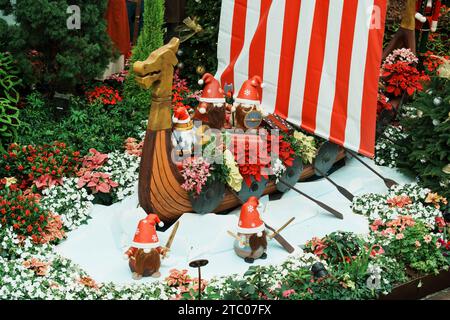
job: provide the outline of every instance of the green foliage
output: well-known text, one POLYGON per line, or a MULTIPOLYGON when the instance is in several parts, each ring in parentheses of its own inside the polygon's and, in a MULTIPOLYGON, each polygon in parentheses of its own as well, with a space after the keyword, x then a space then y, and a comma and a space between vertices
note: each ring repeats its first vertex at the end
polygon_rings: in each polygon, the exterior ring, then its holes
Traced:
POLYGON ((188 79, 191 86, 196 86, 198 80, 201 76, 196 71, 197 67, 203 66, 206 71, 214 74, 217 69, 217 46, 221 5, 221 1, 209 0, 188 0, 186 6, 186 14, 193 19, 197 18, 197 22, 202 26, 203 31, 195 35, 182 44, 181 48, 183 52, 179 59, 184 65, 182 72, 182 76, 188 79))
POLYGON ((430 234, 429 230, 423 222, 417 221, 414 226, 408 227, 403 231, 404 238, 400 239, 393 239, 387 249, 387 253, 391 256, 396 257, 397 261, 403 263, 407 266, 419 272, 426 274, 434 272, 439 272, 437 271, 448 264, 440 249, 436 245, 437 241, 437 237, 430 234))
POLYGON ((19 100, 19 94, 17 90, 21 81, 17 76, 17 70, 14 64, 12 56, 9 53, 0 53, 0 153, 4 153, 8 144, 14 142, 17 138, 17 129, 20 124, 19 117, 19 109, 16 107, 19 100))
MULTIPOLYGON (((140 34, 136 45, 132 51, 131 62, 134 62, 144 60, 155 50, 164 44, 164 33, 163 29, 164 17, 164 0, 144 0, 144 12, 143 17, 144 21, 142 30, 140 34)), ((135 82, 133 70, 130 68, 128 76, 124 84, 124 100, 134 100, 131 102, 145 107, 148 109, 151 98, 151 91, 140 88, 138 84, 135 82)))
POLYGON ((64 143, 55 141, 51 144, 47 144, 36 146, 23 146, 16 144, 11 144, 8 149, 8 154, 3 156, 0 162, 0 177, 15 177, 18 187, 24 190, 31 188, 34 190, 53 186, 61 183, 63 177, 73 176, 77 170, 82 160, 79 156, 81 154, 64 143))
POLYGON ((398 158, 396 162, 397 167, 404 172, 418 177, 419 181, 422 185, 440 193, 445 197, 450 198, 450 174, 443 168, 450 164, 450 80, 442 78, 435 78, 427 92, 419 93, 416 100, 412 104, 412 110, 401 118, 400 122, 407 136, 398 141, 398 158))
POLYGON ((146 118, 146 110, 136 104, 134 100, 123 101, 118 103, 112 108, 105 109, 101 104, 88 104, 85 99, 76 97, 69 102, 69 110, 67 115, 60 120, 54 120, 49 113, 50 108, 41 106, 49 104, 42 97, 37 94, 33 94, 28 97, 27 112, 23 120, 26 124, 20 127, 21 133, 19 139, 20 143, 25 144, 34 144, 49 143, 56 140, 65 142, 77 149, 83 154, 86 154, 90 148, 94 148, 101 152, 106 153, 122 149, 125 139, 129 137, 133 137, 137 138, 142 130, 141 122, 146 118))
POLYGON ((106 31, 106 21, 104 17, 107 0, 99 0, 94 2, 90 0, 44 0, 40 1, 28 0, 21 0, 12 5, 8 0, 0 0, 0 9, 15 15, 17 24, 9 26, 3 24, 0 28, 0 42, 5 43, 5 49, 13 53, 16 59, 24 80, 28 85, 39 84, 48 91, 53 92, 57 91, 64 92, 74 91, 77 85, 81 84, 100 75, 109 63, 113 51, 110 39, 106 31), (68 6, 73 4, 78 5, 81 10, 81 29, 67 29, 67 20, 71 17, 67 12, 68 6))
POLYGON ((143 27, 138 39, 137 44, 133 49, 132 54, 132 61, 145 60, 151 52, 163 45, 164 38, 164 34, 163 30, 165 1, 163 0, 144 0, 144 11, 143 18, 144 20, 143 27))

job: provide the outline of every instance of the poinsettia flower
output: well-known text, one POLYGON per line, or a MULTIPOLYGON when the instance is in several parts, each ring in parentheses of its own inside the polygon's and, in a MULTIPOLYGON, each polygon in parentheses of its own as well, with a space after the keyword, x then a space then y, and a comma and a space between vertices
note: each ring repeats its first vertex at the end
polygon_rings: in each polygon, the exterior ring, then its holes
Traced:
POLYGON ((57 185, 62 185, 62 178, 56 178, 51 175, 51 174, 45 174, 34 180, 34 183, 38 189, 41 189, 47 187, 51 187, 57 185))

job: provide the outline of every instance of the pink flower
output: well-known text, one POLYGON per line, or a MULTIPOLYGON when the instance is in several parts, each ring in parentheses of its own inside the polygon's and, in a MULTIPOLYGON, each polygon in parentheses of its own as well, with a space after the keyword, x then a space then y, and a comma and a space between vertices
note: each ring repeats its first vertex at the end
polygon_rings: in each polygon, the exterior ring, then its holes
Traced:
POLYGON ((441 217, 435 217, 435 221, 437 226, 440 228, 442 228, 446 226, 445 220, 441 217))
POLYGON ((402 233, 400 233, 396 235, 396 239, 399 240, 403 239, 404 238, 404 234, 402 233))
POLYGON ((372 231, 377 231, 380 225, 381 227, 383 224, 382 220, 380 219, 376 219, 372 224, 370 227, 372 231))
POLYGON ((142 151, 144 142, 142 141, 138 143, 137 144, 137 140, 134 138, 130 137, 125 140, 125 147, 126 151, 128 154, 140 157, 142 155, 142 151))
POLYGON ((374 257, 381 254, 385 253, 384 249, 379 245, 375 245, 372 247, 371 254, 369 254, 373 257, 374 257))
POLYGON ((426 244, 427 243, 428 244, 429 243, 433 240, 432 239, 431 235, 427 235, 423 237, 423 238, 426 244))
POLYGON ((50 174, 45 174, 34 180, 34 183, 38 189, 46 188, 47 187, 51 187, 55 185, 62 185, 62 179, 60 178, 58 179, 54 177, 50 174))
POLYGON ((394 229, 389 227, 389 228, 386 229, 381 232, 382 235, 385 236, 389 236, 391 234, 395 234, 395 230, 394 229))
POLYGON ((111 179, 109 174, 105 173, 88 171, 83 174, 79 179, 77 186, 79 188, 86 186, 91 189, 94 194, 99 192, 104 193, 110 193, 111 189, 117 187, 119 184, 111 179))
POLYGON ((415 241, 415 245, 417 248, 421 247, 421 243, 417 240, 415 241))
POLYGON ((103 165, 107 160, 109 155, 100 153, 100 152, 93 148, 92 147, 89 151, 88 155, 85 156, 83 160, 83 167, 89 170, 97 169, 103 166, 103 165))
POLYGON ((284 298, 288 298, 291 295, 296 293, 294 289, 288 289, 290 290, 285 290, 282 294, 282 295, 284 298))
POLYGON ((181 270, 176 269, 172 269, 171 271, 170 269, 170 275, 165 279, 168 286, 175 287, 181 287, 190 284, 192 281, 191 277, 188 274, 188 270, 185 269, 181 270))
POLYGON ((387 200, 387 203, 392 207, 397 207, 402 208, 407 205, 412 203, 411 199, 407 196, 397 196, 393 198, 387 200))
POLYGON ((200 158, 188 158, 182 161, 182 169, 181 173, 185 181, 181 186, 181 187, 188 192, 191 192, 198 196, 201 192, 204 185, 205 186, 210 175, 210 165, 204 158, 198 157, 200 158))
POLYGON ((436 247, 439 249, 441 247, 441 243, 439 242, 440 241, 436 242, 436 247))

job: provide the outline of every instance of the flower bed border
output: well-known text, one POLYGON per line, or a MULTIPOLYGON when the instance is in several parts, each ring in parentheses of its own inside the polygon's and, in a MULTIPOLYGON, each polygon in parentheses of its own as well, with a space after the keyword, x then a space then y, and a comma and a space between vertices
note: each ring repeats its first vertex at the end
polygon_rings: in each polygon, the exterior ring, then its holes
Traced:
POLYGON ((379 300, 418 300, 425 297, 431 294, 436 293, 449 287, 450 287, 450 270, 441 269, 438 274, 430 274, 418 277, 395 287, 393 289, 389 294, 384 296, 380 296, 379 300))

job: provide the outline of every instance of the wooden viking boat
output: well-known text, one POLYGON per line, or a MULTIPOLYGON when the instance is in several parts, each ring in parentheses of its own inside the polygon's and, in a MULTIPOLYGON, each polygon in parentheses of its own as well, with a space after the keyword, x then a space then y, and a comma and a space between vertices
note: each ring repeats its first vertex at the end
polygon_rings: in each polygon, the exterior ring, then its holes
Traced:
MULTIPOLYGON (((133 68, 136 75, 136 81, 143 87, 147 89, 152 88, 152 100, 141 160, 139 178, 139 203, 145 211, 157 214, 161 220, 168 222, 176 220, 185 212, 194 212, 188 193, 180 186, 184 181, 176 165, 171 158, 173 146, 171 140, 172 131, 171 112, 171 104, 172 86, 174 67, 178 61, 176 55, 180 40, 174 37, 168 44, 156 50, 144 61, 139 61, 134 64, 133 68)), ((235 208, 241 205, 240 199, 228 189, 221 203, 213 212, 220 212, 235 208)), ((311 165, 304 167, 300 180, 306 179, 314 175, 314 169, 311 165)), ((269 182, 264 191, 264 195, 276 192, 276 186, 274 182, 269 182)), ((338 161, 345 157, 345 153, 342 149, 335 160, 338 161)))

